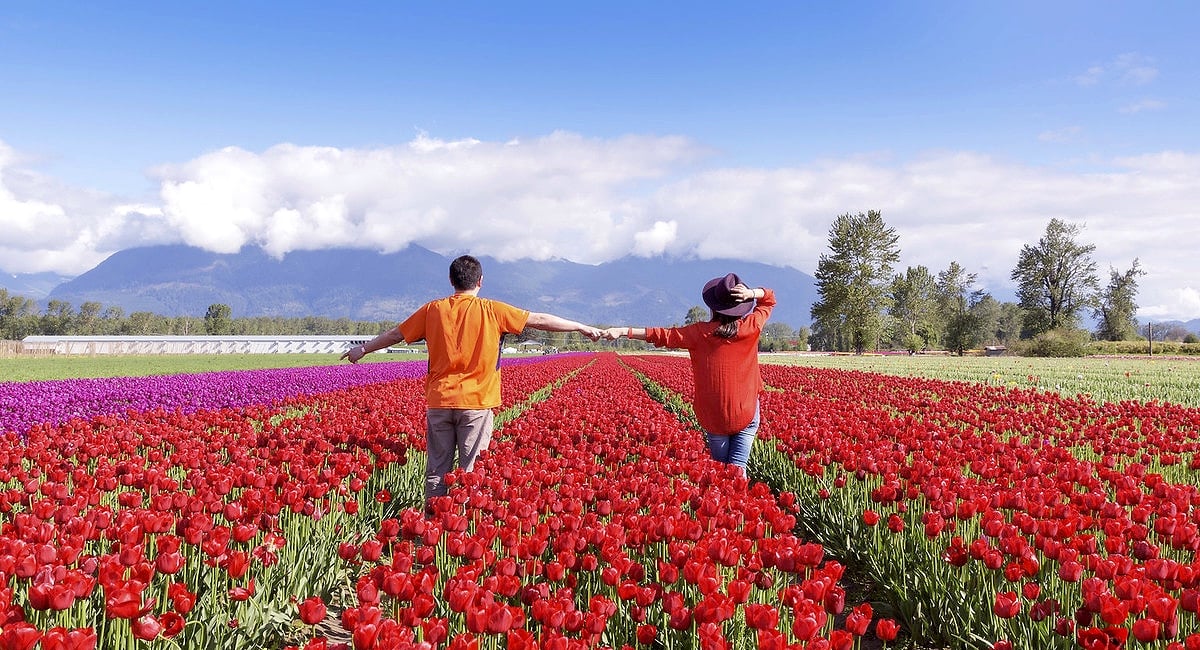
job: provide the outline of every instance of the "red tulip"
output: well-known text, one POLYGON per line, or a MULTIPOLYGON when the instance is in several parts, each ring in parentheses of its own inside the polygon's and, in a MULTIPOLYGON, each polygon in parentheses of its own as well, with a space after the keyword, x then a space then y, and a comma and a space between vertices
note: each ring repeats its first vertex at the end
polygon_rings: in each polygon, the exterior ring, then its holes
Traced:
POLYGON ((845 623, 845 630, 856 636, 861 636, 865 634, 873 614, 872 608, 869 603, 862 603, 854 608, 847 617, 845 623))
POLYGON ((743 609, 747 625, 758 630, 777 629, 779 622, 779 610, 772 606, 763 604, 747 604, 743 609))
POLYGON ((1022 585, 1022 594, 1025 599, 1030 600, 1036 600, 1040 594, 1041 588, 1038 583, 1028 582, 1022 585))
POLYGON ((97 635, 94 628, 66 629, 59 626, 46 631, 41 640, 41 650, 95 650, 97 646, 97 635))
POLYGON ((185 628, 185 620, 178 612, 168 611, 159 616, 159 621, 163 627, 162 636, 166 638, 172 638, 178 635, 185 628))
POLYGON ((448 631, 449 629, 448 620, 444 618, 423 618, 420 623, 424 639, 432 644, 436 646, 448 637, 448 631))
POLYGON ((313 596, 302 601, 298 604, 300 617, 303 622, 308 625, 315 625, 325 619, 327 614, 327 609, 322 599, 317 596, 313 596))
POLYGON ((826 612, 832 615, 839 615, 843 611, 845 604, 845 590, 839 587, 835 586, 827 592, 823 601, 823 605, 826 612))
POLYGON ((366 623, 355 628, 352 635, 355 650, 372 650, 375 646, 379 633, 379 625, 372 623, 366 623))
POLYGON ((1132 632, 1135 638, 1141 643, 1151 643, 1159 639, 1161 628, 1161 622, 1151 619, 1143 618, 1135 621, 1132 627, 1132 632))
POLYGON ((1009 591, 996 593, 993 606, 993 613, 1002 618, 1014 618, 1020 611, 1020 602, 1015 592, 1009 591))
POLYGON ((855 641, 855 635, 846 630, 833 630, 829 636, 829 646, 830 650, 850 650, 854 647, 855 641))
POLYGON ((141 599, 141 586, 134 583, 127 584, 114 587, 106 590, 105 606, 107 615, 114 618, 134 619, 148 612, 153 606, 153 602, 143 606, 141 599))
POLYGON ((185 615, 189 613, 196 603, 197 595, 187 590, 187 586, 182 583, 172 583, 168 588, 168 597, 172 602, 173 609, 180 614, 185 615))
POLYGON ((1067 582, 1078 582, 1082 575, 1083 569, 1082 565, 1077 562, 1071 561, 1060 565, 1058 572, 1059 578, 1067 582))
POLYGON ((879 619, 876 623, 875 634, 881 641, 888 642, 895 640, 898 636, 899 626, 893 619, 879 619))
POLYGON ((30 623, 18 622, 7 626, 0 632, 0 650, 32 650, 42 637, 42 633, 30 623))
POLYGON ((136 619, 131 622, 131 630, 134 637, 138 639, 148 641, 156 638, 163 632, 163 626, 155 616, 147 614, 136 619))
POLYGON ((164 574, 176 574, 186 566, 186 560, 183 555, 177 552, 170 552, 168 553, 160 553, 155 559, 155 566, 157 571, 164 574))
POLYGON ((361 546, 361 554, 363 559, 367 561, 377 561, 381 557, 383 549, 383 543, 377 539, 371 539, 363 542, 361 546))
POLYGON ((1129 616, 1129 603, 1114 597, 1104 598, 1100 613, 1103 620, 1110 625, 1123 625, 1129 616))
POLYGON ((228 597, 234 601, 245 601, 252 597, 255 593, 255 582, 252 578, 245 587, 237 587, 231 588, 228 592, 228 597))

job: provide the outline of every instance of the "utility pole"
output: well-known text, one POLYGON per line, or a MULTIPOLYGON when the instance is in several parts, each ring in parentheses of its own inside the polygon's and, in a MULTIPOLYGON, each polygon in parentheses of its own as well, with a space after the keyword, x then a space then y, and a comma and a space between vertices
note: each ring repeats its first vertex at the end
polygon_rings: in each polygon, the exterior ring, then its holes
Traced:
POLYGON ((1149 349, 1149 356, 1153 356, 1153 344, 1152 323, 1147 323, 1147 334, 1149 349))

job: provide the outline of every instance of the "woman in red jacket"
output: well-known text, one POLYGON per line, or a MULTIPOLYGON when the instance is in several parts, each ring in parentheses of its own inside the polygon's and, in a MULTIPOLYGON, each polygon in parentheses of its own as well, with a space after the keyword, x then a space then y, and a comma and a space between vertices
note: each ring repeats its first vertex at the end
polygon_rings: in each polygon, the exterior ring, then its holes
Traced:
POLYGON ((693 406, 697 419, 704 430, 712 457, 719 462, 736 465, 745 474, 746 466, 759 424, 759 396, 762 386, 758 363, 758 343, 761 332, 776 302, 774 292, 766 288, 748 288, 737 275, 731 273, 707 282, 702 291, 703 300, 712 312, 711 320, 674 328, 611 328, 605 331, 605 338, 613 340, 621 336, 648 341, 658 347, 687 349, 690 355, 695 387, 695 402, 693 406))

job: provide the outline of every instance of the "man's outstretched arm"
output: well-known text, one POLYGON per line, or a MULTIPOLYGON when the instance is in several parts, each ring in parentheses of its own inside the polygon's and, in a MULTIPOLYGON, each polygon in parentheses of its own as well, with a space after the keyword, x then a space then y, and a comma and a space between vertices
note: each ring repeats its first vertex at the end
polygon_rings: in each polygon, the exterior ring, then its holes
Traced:
POLYGON ((531 312, 525 326, 545 331, 564 332, 577 331, 595 342, 601 335, 601 330, 584 324, 547 313, 531 312))
POLYGON ((382 349, 404 342, 404 337, 400 334, 398 326, 389 330, 361 345, 355 346, 341 355, 341 359, 348 359, 351 363, 355 363, 362 359, 368 353, 382 349))

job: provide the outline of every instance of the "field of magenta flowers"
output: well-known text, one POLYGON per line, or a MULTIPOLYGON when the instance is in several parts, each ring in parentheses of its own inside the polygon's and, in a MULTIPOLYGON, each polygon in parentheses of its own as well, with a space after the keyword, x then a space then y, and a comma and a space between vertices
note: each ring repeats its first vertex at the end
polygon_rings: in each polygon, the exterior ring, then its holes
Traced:
POLYGON ((607 353, 507 360, 497 437, 473 474, 451 474, 451 491, 427 518, 419 508, 424 444, 423 361, 135 378, 0 384, 0 649, 177 648, 849 648, 905 645, 988 648, 1200 648, 1197 609, 1200 604, 1200 495, 1197 491, 1199 410, 1160 402, 1099 402, 1030 388, 932 380, 821 368, 764 366, 763 425, 748 479, 711 462, 688 409, 692 388, 687 358, 607 353), (847 568, 875 584, 871 602, 848 600, 847 568))

